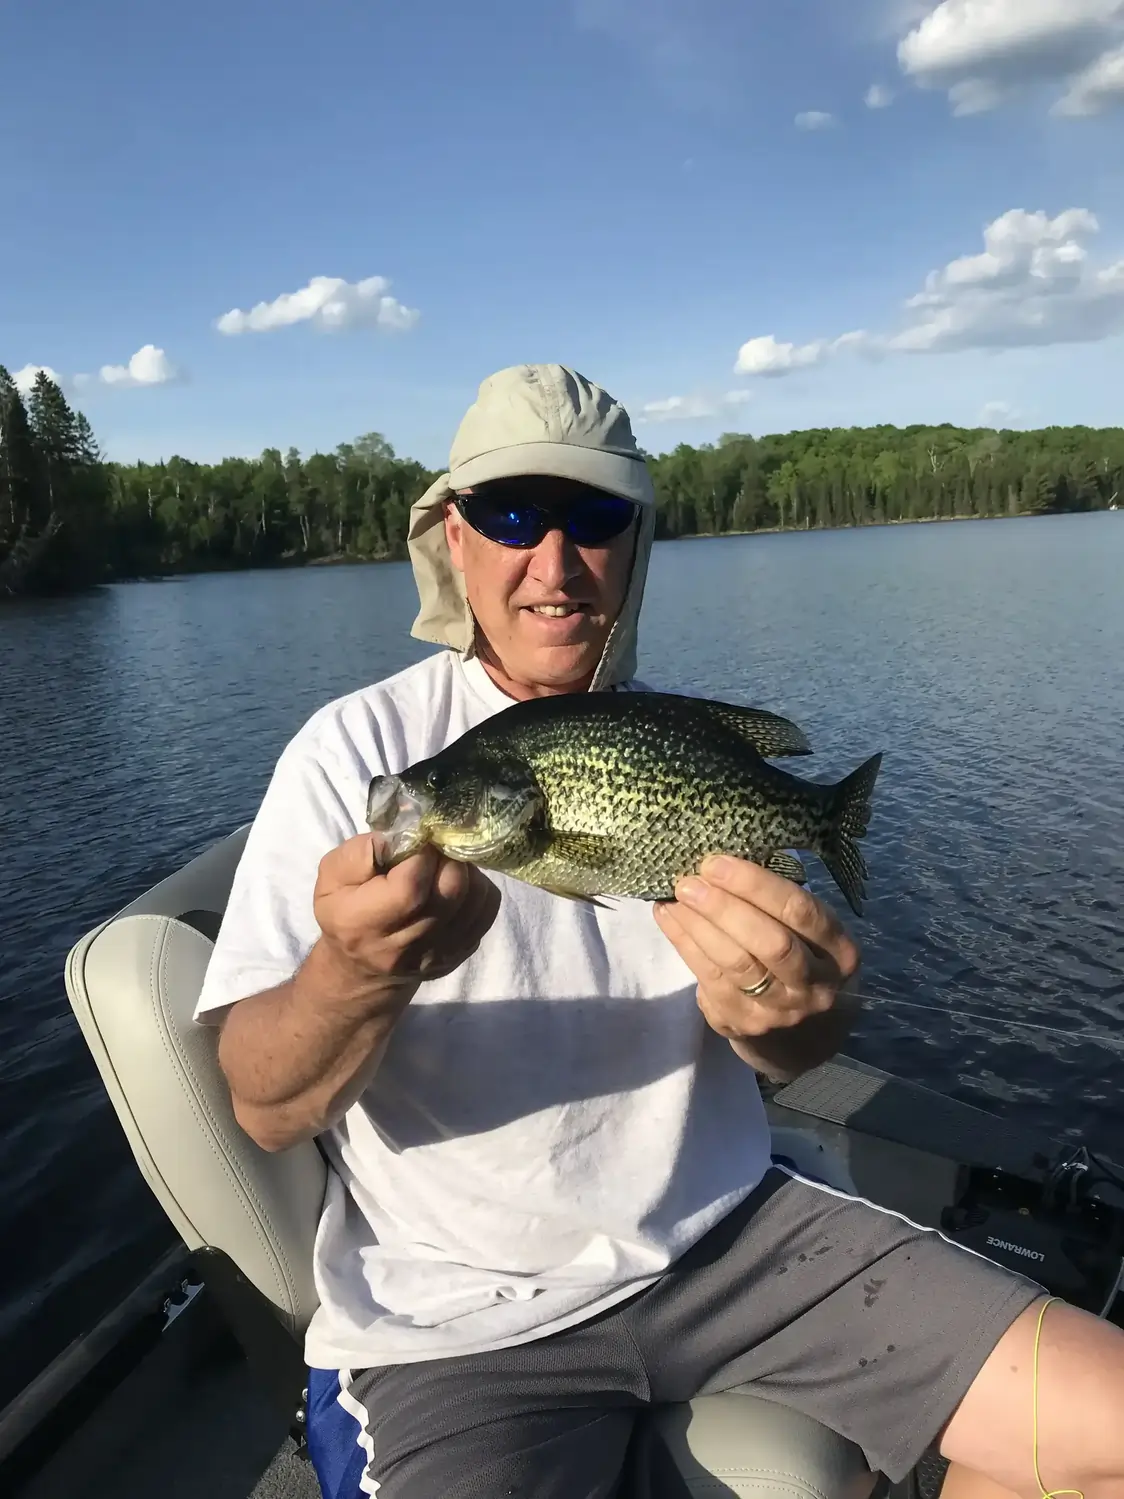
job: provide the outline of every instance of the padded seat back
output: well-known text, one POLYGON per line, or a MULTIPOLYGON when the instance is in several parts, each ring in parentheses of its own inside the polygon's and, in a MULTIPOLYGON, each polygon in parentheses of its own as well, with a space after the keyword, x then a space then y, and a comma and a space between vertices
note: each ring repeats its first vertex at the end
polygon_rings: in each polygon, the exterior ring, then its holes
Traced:
POLYGON ((143 1176, 188 1249, 221 1250, 270 1303, 291 1335, 301 1338, 317 1303, 312 1273, 312 1249, 326 1182, 326 1164, 316 1145, 308 1143, 274 1155, 258 1148, 236 1124, 227 1086, 218 1065, 215 1028, 195 1023, 193 1013, 245 835, 244 828, 158 884, 74 945, 66 964, 66 986, 71 1005, 143 1176))

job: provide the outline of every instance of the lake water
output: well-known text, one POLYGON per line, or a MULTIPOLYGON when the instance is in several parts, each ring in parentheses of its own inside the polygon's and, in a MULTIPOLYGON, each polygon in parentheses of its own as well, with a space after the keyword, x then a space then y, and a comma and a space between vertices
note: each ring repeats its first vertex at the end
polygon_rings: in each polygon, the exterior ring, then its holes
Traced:
MULTIPOLYGON (((866 851, 871 874, 862 934, 868 1007, 852 1050, 865 1059, 1064 1138, 1119 1153, 1124 1133, 1124 513, 662 543, 655 548, 643 621, 640 674, 652 684, 756 703, 792 717, 807 730, 817 754, 794 768, 817 779, 834 779, 880 748, 885 754, 866 851)), ((252 815, 282 744, 321 703, 396 670, 430 651, 407 635, 416 600, 407 566, 388 565, 210 576, 107 588, 76 599, 20 602, 0 610, 0 1259, 0 1404, 101 1311, 172 1238, 133 1165, 69 1011, 61 977, 66 950, 84 931, 252 815)), ((815 888, 842 908, 820 865, 810 862, 815 888)))

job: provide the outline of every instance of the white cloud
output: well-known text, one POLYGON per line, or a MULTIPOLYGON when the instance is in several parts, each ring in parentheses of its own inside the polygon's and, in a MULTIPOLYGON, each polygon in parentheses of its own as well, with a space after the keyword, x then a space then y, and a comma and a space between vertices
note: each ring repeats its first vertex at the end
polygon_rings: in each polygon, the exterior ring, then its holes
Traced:
POLYGON ((889 107, 894 99, 894 93, 888 86, 876 82, 867 91, 864 97, 865 106, 872 110, 879 110, 889 107))
POLYGON ((713 418, 725 411, 745 404, 753 398, 753 393, 746 389, 735 389, 715 398, 706 395, 674 396, 644 403, 639 409, 636 419, 638 423, 663 423, 682 420, 699 420, 713 418))
POLYGON ((940 0, 900 42, 897 54, 902 71, 921 86, 947 89, 955 113, 965 115, 986 112, 1028 85, 1065 83, 1071 107, 1055 108, 1056 113, 1091 114, 1122 100, 1124 87, 1115 81, 1114 60, 1124 36, 1124 0, 940 0))
POLYGON ((737 373, 775 376, 818 365, 847 347, 874 357, 896 354, 1011 348, 1100 341, 1124 332, 1124 259, 1098 268, 1090 264, 1085 241, 1100 230, 1097 218, 1086 209, 1069 209, 1053 217, 1016 208, 1001 216, 985 228, 983 253, 958 258, 927 276, 924 288, 905 303, 905 324, 894 334, 874 335, 859 331, 800 345, 778 342, 774 335, 752 338, 740 348, 735 366, 737 373))
POLYGON ((910 74, 935 77, 983 75, 1013 66, 1049 77, 1082 59, 1121 15, 1121 0, 942 0, 899 45, 899 60, 910 74))
MULTIPOLYGON (((164 350, 148 343, 133 354, 127 365, 103 365, 99 371, 97 379, 104 384, 117 387, 138 387, 155 386, 170 383, 179 378, 179 372, 169 359, 164 350)), ((88 377, 76 377, 80 383, 86 383, 88 377)))
POLYGON ((752 338, 740 347, 734 369, 735 373, 758 376, 777 376, 816 366, 846 346, 862 342, 867 336, 860 332, 851 332, 831 340, 819 340, 803 345, 778 341, 773 334, 752 338))
POLYGON ((715 408, 712 402, 705 398, 694 396, 674 396, 647 402, 642 405, 636 419, 641 422, 661 422, 696 419, 709 417, 715 415, 715 408))
POLYGON ((134 353, 126 365, 103 365, 96 376, 88 373, 77 373, 72 376, 60 374, 51 367, 28 364, 14 374, 13 379, 23 395, 29 395, 33 387, 37 375, 41 369, 62 389, 87 389, 97 383, 120 388, 153 386, 171 383, 180 379, 182 375, 163 350, 149 343, 134 353))
POLYGON ((37 376, 41 372, 47 375, 53 382, 61 387, 64 383, 63 379, 52 367, 27 364, 12 375, 13 381, 22 396, 26 397, 32 392, 37 376))
POLYGON ((295 292, 281 294, 271 302, 261 301, 247 311, 232 309, 219 318, 216 324, 219 331, 228 335, 266 331, 307 322, 329 331, 340 331, 353 328, 370 327, 391 331, 405 331, 416 323, 420 313, 405 306, 389 293, 390 281, 375 275, 352 284, 339 277, 313 276, 306 285, 295 292))
POLYGON ((981 426, 992 428, 1000 428, 1009 427, 1018 419, 1018 412, 1009 403, 999 400, 986 402, 979 412, 979 421, 981 426))
POLYGON ((1106 52, 1082 72, 1070 79, 1068 90, 1053 106, 1052 114, 1068 116, 1086 116, 1099 114, 1110 108, 1124 106, 1124 46, 1115 50, 1106 52))
POLYGON ((807 131, 817 131, 831 128, 836 124, 835 117, 830 113, 816 110, 799 112, 795 117, 795 124, 797 128, 807 131))
POLYGON ((744 343, 739 350, 734 369, 735 373, 751 375, 770 375, 786 373, 818 364, 826 357, 828 347, 825 341, 798 346, 790 342, 779 342, 772 334, 753 338, 744 343))

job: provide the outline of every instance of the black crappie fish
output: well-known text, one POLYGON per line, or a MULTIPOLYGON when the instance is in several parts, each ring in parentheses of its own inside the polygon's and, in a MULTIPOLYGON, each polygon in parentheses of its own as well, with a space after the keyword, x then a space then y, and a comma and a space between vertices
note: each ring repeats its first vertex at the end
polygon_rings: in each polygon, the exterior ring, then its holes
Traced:
POLYGON ((812 753, 799 727, 772 713, 704 699, 645 691, 562 694, 516 703, 469 731, 436 755, 396 775, 376 776, 369 785, 368 826, 388 835, 387 868, 430 841, 451 858, 499 871, 556 894, 579 899, 609 896, 672 899, 675 883, 713 852, 751 859, 793 880, 804 881, 804 866, 786 850, 812 851, 825 864, 855 913, 861 915, 867 870, 856 840, 866 834, 880 753, 833 786, 805 781, 769 763, 765 757, 812 753))

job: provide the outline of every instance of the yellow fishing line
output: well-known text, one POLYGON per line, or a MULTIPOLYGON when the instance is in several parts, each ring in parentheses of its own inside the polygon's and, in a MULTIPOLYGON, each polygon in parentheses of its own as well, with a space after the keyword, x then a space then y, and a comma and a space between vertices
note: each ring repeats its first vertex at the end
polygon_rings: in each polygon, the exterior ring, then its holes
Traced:
POLYGON ((1085 1499, 1082 1491, 1074 1489, 1064 1489, 1053 1491, 1046 1491, 1039 1468, 1039 1432, 1038 1409, 1039 1383, 1039 1350, 1043 1321, 1046 1310, 1052 1302, 1062 1300, 1058 1297, 1049 1297, 1043 1302, 1038 1319, 1034 1349, 1033 1380, 1033 1456, 1035 1477, 1042 1495, 1042 1499, 1058 1499, 1062 1495, 1076 1496, 1076 1499, 1085 1499))

